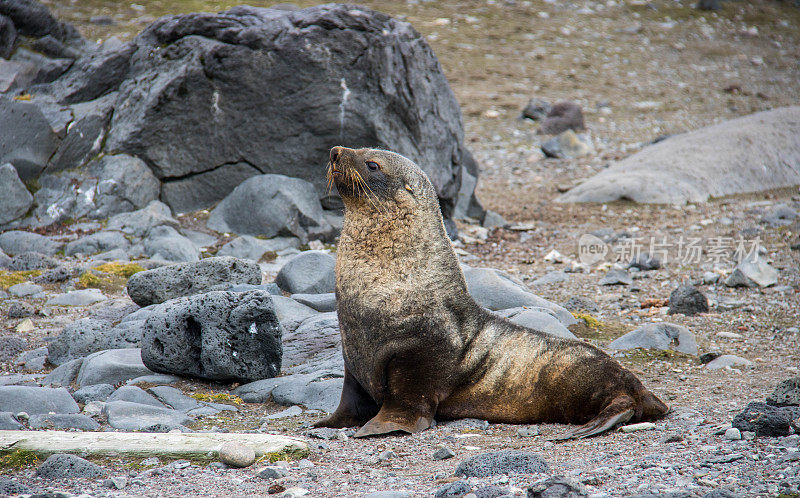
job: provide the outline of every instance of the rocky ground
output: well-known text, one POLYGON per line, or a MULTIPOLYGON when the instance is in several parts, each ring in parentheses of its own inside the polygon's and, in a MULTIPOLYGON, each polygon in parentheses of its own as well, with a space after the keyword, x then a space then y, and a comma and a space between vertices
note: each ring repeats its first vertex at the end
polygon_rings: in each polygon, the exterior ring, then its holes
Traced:
MULTIPOLYGON (((673 323, 694 333, 696 351, 641 349, 615 352, 620 362, 637 373, 673 410, 654 426, 630 433, 614 432, 595 439, 557 443, 547 440, 566 429, 560 425, 516 426, 465 421, 440 426, 417 435, 356 440, 350 431, 310 431, 310 425, 332 401, 323 398, 297 415, 264 419, 298 400, 287 394, 283 403, 239 403, 212 394, 227 394, 241 386, 227 382, 150 378, 136 384, 145 390, 166 383, 199 402, 222 402, 238 410, 205 404, 211 411, 194 419, 182 413, 174 423, 194 430, 275 432, 308 440, 311 453, 270 474, 260 464, 241 470, 200 461, 176 462, 127 458, 95 459, 105 474, 55 480, 34 474, 39 462, 0 460, 2 477, 30 488, 96 496, 257 496, 287 492, 292 496, 361 496, 374 491, 396 491, 398 496, 526 495, 526 489, 554 476, 562 476, 585 493, 600 496, 797 496, 800 491, 800 431, 796 426, 780 438, 727 429, 750 402, 763 402, 779 381, 798 376, 800 343, 798 245, 800 196, 795 188, 678 206, 653 206, 622 202, 576 206, 552 202, 558 194, 661 135, 685 131, 756 111, 800 103, 800 11, 789 2, 724 2, 719 12, 698 11, 688 1, 618 2, 363 2, 409 21, 430 41, 463 108, 468 144, 482 168, 477 194, 485 206, 510 222, 505 228, 486 229, 468 220, 459 223, 461 237, 456 246, 464 264, 501 269, 525 283, 533 292, 576 313, 579 323, 568 326, 576 336, 603 347, 645 323, 673 323), (532 96, 551 102, 568 99, 582 105, 593 153, 576 159, 543 158, 536 122, 517 118, 532 96), (740 243, 777 269, 777 282, 767 287, 729 287, 724 284, 736 265, 734 252, 740 243), (507 449, 536 453, 548 466, 502 461, 492 476, 454 476, 459 464, 476 455, 507 449), (694 284, 709 300, 708 312, 668 315, 670 294, 684 283, 694 284), (662 268, 628 272, 627 284, 601 285, 616 259, 626 264, 638 249, 661 259, 662 268), (579 239, 591 233, 608 245, 606 260, 582 265, 579 239), (727 367, 715 369, 708 362, 718 355, 735 355, 727 367)), ((23 339, 25 352, 46 346, 75 320, 90 316, 115 322, 135 308, 124 288, 129 271, 99 272, 102 282, 78 281, 95 262, 86 257, 66 257, 53 256, 71 272, 63 282, 40 282, 40 288, 17 288, 21 296, 7 294, 16 280, 0 281, 0 324, 7 334, 23 339), (96 291, 80 295, 87 300, 77 306, 59 306, 50 300, 74 287, 100 287, 103 301, 96 291)), ((151 2, 146 5, 95 2, 47 3, 59 17, 73 22, 90 39, 134 33, 161 14, 227 8, 231 2, 151 2)), ((39 353, 8 353, 0 363, 2 373, 30 375, 33 383, 54 369, 39 353)), ((230 238, 204 229, 206 212, 177 217, 181 227, 205 233, 204 245, 216 251, 230 238)), ((312 356, 299 347, 284 362, 284 373, 300 375, 312 356)), ((71 240, 100 227, 78 225, 41 232, 71 240)), ((272 282, 286 257, 261 264, 265 282, 272 282)), ((108 427, 108 413, 89 417, 108 427)))

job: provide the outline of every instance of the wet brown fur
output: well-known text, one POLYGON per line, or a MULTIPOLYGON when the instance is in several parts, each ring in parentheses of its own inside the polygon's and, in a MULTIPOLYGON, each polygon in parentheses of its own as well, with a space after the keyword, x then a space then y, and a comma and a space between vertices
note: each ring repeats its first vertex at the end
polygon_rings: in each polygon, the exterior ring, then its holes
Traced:
POLYGON ((566 437, 585 437, 605 431, 622 421, 659 418, 668 408, 643 386, 637 378, 602 351, 583 342, 552 337, 541 332, 515 325, 484 310, 470 298, 458 260, 446 235, 435 192, 427 177, 412 161, 391 152, 371 149, 353 150, 340 147, 332 149, 328 173, 329 185, 336 185, 345 203, 345 217, 336 260, 336 293, 345 364, 345 382, 339 409, 317 425, 335 427, 365 424, 357 435, 363 436, 398 431, 414 432, 427 428, 434 419, 473 417, 496 422, 523 423, 551 422, 587 424, 568 433, 566 437), (373 172, 366 165, 370 160, 381 167, 373 172))

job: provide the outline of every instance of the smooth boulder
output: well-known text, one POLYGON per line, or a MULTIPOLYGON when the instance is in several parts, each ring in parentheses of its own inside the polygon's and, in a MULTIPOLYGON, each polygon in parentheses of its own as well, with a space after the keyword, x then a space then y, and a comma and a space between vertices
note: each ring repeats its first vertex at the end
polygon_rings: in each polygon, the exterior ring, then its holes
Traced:
POLYGON ((667 323, 647 323, 615 340, 608 345, 609 349, 624 350, 640 348, 662 350, 672 350, 692 355, 697 355, 698 349, 695 337, 687 328, 679 325, 667 323))
POLYGON ((608 168, 557 198, 557 202, 608 202, 624 199, 642 203, 679 204, 690 202, 705 202, 710 198, 800 185, 800 119, 800 105, 765 111, 734 119, 669 138, 648 146, 608 168))
POLYGON ((262 278, 261 271, 258 265, 252 261, 239 259, 227 256, 204 259, 200 261, 165 266, 137 273, 130 277, 127 284, 127 290, 130 297, 134 302, 142 307, 162 303, 171 299, 202 293, 222 284, 243 284, 260 285, 262 278))
POLYGON ((292 294, 321 294, 335 292, 335 258, 326 252, 318 251, 306 251, 289 260, 280 270, 275 281, 281 289, 292 294))
POLYGON ((280 371, 282 354, 281 338, 282 329, 276 316, 270 293, 262 291, 253 291, 242 293, 216 291, 200 295, 181 298, 169 301, 159 306, 145 322, 142 346, 142 359, 147 367, 157 372, 191 376, 214 380, 227 380, 249 381, 273 377, 280 371))
POLYGON ((15 220, 23 216, 31 206, 33 202, 33 197, 19 178, 16 170, 10 163, 0 164, 0 226, 15 220))

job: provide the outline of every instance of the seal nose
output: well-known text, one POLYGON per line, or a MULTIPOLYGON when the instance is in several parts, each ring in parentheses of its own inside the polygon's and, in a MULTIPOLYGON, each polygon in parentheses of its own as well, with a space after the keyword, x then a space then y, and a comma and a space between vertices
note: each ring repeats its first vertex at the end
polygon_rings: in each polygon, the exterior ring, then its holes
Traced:
POLYGON ((343 148, 338 146, 334 147, 330 150, 330 162, 334 164, 341 155, 343 148))

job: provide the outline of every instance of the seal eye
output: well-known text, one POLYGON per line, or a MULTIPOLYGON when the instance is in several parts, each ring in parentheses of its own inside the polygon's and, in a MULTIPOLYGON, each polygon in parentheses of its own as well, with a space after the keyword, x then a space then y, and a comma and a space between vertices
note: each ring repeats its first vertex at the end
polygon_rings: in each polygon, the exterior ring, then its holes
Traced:
POLYGON ((379 164, 375 162, 371 161, 367 161, 366 164, 366 165, 370 171, 378 171, 380 168, 379 164))

